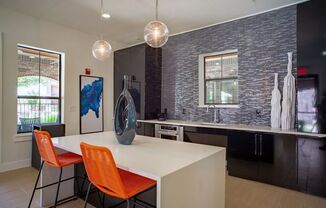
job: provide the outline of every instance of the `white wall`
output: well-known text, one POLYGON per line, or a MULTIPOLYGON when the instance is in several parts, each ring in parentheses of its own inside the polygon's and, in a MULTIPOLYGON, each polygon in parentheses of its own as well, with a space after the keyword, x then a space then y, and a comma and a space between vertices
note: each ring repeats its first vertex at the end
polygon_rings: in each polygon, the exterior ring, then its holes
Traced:
POLYGON ((2 96, 2 33, 0 30, 0 165, 2 160, 1 154, 2 142, 2 99, 3 101, 2 96))
MULTIPOLYGON (((105 130, 112 130, 113 104, 113 57, 104 62, 98 61, 92 57, 91 50, 91 46, 97 37, 82 32, 18 13, 4 8, 0 8, 0 31, 3 32, 3 95, 3 120, 2 145, 1 150, 2 163, 0 166, 0 172, 18 167, 27 166, 30 164, 31 152, 31 140, 21 142, 13 141, 16 137, 16 92, 17 70, 17 51, 16 47, 18 43, 65 53, 65 68, 64 115, 64 122, 66 125, 66 133, 69 135, 79 133, 79 75, 84 73, 84 68, 92 68, 92 75, 104 76, 104 114, 105 130)), ((113 43, 113 49, 118 49, 119 45, 113 43)))

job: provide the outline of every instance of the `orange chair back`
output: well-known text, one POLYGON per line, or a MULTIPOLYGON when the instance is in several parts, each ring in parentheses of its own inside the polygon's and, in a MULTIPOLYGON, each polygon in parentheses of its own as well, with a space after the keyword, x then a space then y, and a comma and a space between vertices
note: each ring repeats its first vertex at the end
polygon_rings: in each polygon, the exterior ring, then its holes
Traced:
POLYGON ((46 131, 44 131, 34 130, 34 133, 39 151, 40 154, 42 158, 45 163, 51 166, 58 167, 60 167, 60 164, 56 153, 52 142, 50 134, 46 131))
POLYGON ((83 159, 86 171, 89 179, 92 183, 95 186, 105 193, 114 197, 122 198, 123 199, 127 199, 128 197, 120 175, 113 157, 111 151, 104 147, 95 146, 87 144, 82 142, 80 145, 83 159))

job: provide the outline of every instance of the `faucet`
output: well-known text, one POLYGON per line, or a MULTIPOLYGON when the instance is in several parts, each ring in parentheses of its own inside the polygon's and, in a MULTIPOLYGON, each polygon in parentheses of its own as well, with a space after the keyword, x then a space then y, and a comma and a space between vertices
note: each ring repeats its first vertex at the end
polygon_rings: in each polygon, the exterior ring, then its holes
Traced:
POLYGON ((212 106, 214 109, 214 118, 213 122, 216 123, 220 123, 221 119, 220 118, 220 109, 216 107, 218 106, 211 104, 210 103, 207 107, 207 113, 209 112, 209 108, 212 106))

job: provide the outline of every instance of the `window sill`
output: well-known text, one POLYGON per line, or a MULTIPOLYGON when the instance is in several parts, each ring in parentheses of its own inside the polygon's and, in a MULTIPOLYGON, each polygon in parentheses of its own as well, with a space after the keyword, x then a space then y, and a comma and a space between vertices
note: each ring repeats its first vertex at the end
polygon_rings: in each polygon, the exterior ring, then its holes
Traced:
POLYGON ((15 142, 24 142, 31 141, 32 139, 32 133, 20 133, 22 134, 17 134, 13 136, 14 143, 15 142))
POLYGON ((211 105, 200 105, 197 107, 201 108, 205 108, 209 107, 210 108, 240 108, 240 105, 213 105, 215 106, 211 105))

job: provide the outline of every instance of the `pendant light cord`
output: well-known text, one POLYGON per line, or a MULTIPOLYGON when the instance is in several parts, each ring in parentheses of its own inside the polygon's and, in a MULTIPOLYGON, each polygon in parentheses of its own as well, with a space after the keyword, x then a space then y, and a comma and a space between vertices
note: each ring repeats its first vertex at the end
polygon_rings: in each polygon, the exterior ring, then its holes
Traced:
POLYGON ((156 14, 155 17, 157 21, 158 19, 158 0, 156 0, 156 14))
MULTIPOLYGON (((100 3, 101 8, 100 9, 100 15, 102 15, 103 9, 103 0, 101 0, 100 3)), ((100 40, 104 40, 103 37, 103 31, 101 30, 103 30, 101 26, 100 40)), ((100 24, 103 25, 103 23, 102 18, 98 19, 100 20, 100 24)))

